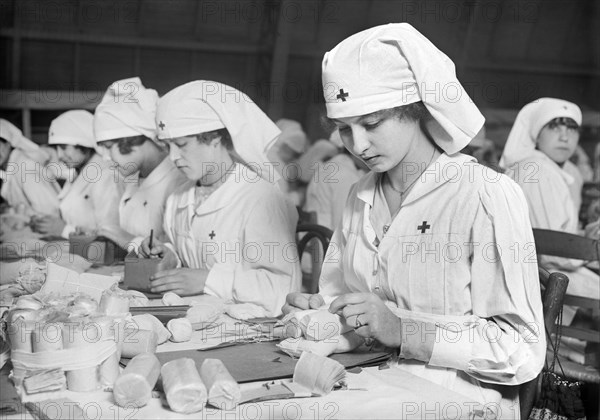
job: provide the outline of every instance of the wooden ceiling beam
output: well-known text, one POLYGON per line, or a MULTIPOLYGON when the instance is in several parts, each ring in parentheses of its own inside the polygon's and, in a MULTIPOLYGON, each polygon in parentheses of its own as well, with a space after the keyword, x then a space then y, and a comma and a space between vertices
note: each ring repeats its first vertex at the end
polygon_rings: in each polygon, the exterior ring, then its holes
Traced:
POLYGON ((29 30, 22 30, 18 32, 13 29, 1 29, 0 35, 14 40, 17 36, 21 39, 45 41, 66 42, 87 44, 110 45, 128 47, 151 48, 207 52, 245 54, 253 54, 269 52, 268 48, 264 46, 243 44, 237 43, 184 41, 180 40, 170 40, 155 38, 142 38, 118 36, 111 36, 95 34, 61 33, 57 33, 29 30))

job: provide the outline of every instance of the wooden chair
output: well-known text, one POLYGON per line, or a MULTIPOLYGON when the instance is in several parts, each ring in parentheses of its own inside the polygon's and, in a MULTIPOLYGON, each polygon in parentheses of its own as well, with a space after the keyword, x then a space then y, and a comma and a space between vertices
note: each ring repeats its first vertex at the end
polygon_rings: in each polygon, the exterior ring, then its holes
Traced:
POLYGON ((316 224, 317 222, 317 216, 316 212, 312 211, 309 212, 297 206, 296 208, 298 212, 299 218, 298 220, 298 224, 316 224))
MULTIPOLYGON (((552 334, 556 328, 556 319, 562 307, 569 280, 567 276, 559 272, 550 273, 542 268, 539 271, 540 284, 543 290, 543 311, 545 328, 552 334)), ((520 386, 519 392, 520 402, 521 419, 527 419, 534 405, 538 391, 541 378, 541 374, 534 379, 520 386)))
MULTIPOLYGON (((533 229, 537 254, 590 261, 600 261, 600 241, 564 232, 541 229, 533 229)), ((562 326, 562 337, 571 337, 587 342, 584 355, 585 364, 578 363, 559 356, 565 375, 570 380, 594 384, 600 384, 600 370, 598 366, 600 349, 600 333, 596 324, 596 329, 571 326, 562 326)), ((571 296, 567 294, 564 299, 564 304, 584 309, 589 312, 592 320, 600 320, 600 299, 596 297, 585 297, 571 296)), ((561 374, 558 364, 555 368, 555 373, 561 374)), ((600 413, 600 402, 598 409, 600 413)))
POLYGON ((311 255, 312 269, 310 273, 303 277, 303 291, 310 293, 318 293, 318 283, 320 275, 322 263, 333 233, 331 230, 323 226, 316 224, 300 223, 297 227, 296 232, 298 251, 298 255, 302 258, 305 250, 311 255))

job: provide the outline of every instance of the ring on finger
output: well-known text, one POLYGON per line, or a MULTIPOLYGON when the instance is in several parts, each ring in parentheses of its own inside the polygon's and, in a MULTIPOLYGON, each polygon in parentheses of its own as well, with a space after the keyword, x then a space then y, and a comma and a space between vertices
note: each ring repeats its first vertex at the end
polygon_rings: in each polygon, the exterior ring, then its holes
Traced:
POLYGON ((359 317, 361 316, 359 315, 356 316, 355 329, 357 329, 363 326, 364 324, 361 323, 359 317))

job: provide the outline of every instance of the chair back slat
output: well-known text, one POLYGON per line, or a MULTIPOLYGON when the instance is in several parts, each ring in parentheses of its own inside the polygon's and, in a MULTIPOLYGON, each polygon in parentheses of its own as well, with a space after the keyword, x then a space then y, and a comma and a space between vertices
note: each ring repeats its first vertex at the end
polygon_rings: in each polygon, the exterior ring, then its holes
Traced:
POLYGON ((600 241, 569 233, 542 229, 533 229, 534 237, 537 253, 543 255, 562 257, 590 261, 595 261, 600 259, 600 241))

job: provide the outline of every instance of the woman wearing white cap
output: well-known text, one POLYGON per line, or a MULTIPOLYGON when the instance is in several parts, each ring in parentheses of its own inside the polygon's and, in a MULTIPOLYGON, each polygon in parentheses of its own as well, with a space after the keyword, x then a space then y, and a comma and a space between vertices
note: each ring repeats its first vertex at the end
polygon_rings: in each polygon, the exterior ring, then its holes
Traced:
POLYGON ((330 142, 338 147, 340 152, 324 163, 314 162, 318 166, 313 165, 313 171, 316 167, 316 172, 309 183, 307 189, 306 201, 304 207, 305 212, 314 212, 317 217, 317 223, 333 230, 340 224, 345 204, 352 186, 363 177, 368 169, 364 162, 344 148, 339 132, 335 130, 330 137, 330 142))
POLYGON ((168 270, 157 273, 151 281, 152 291, 161 293, 172 291, 181 295, 210 294, 235 303, 247 303, 256 309, 254 316, 278 315, 287 293, 299 290, 300 280, 298 258, 294 240, 297 212, 275 185, 279 178, 265 155, 281 131, 273 123, 243 92, 217 82, 195 81, 176 88, 160 99, 156 117, 159 138, 170 146, 170 157, 178 168, 197 185, 180 189, 168 199, 165 214, 165 228, 170 244, 155 243, 150 251, 147 238, 141 248, 143 256, 162 254, 166 260, 162 266, 168 270))
MULTIPOLYGON (((515 180, 522 188, 528 201, 532 227, 579 234, 579 210, 581 203, 581 194, 583 181, 577 168, 569 159, 575 153, 579 140, 579 132, 582 121, 582 112, 576 104, 556 98, 541 98, 523 107, 518 115, 507 140, 500 164, 507 169, 506 174, 515 180)), ((569 279, 568 294, 587 297, 592 296, 600 297, 600 282, 597 274, 584 267, 584 261, 556 257, 542 256, 541 263, 544 267, 553 270, 568 271, 569 279)), ((569 325, 573 319, 575 313, 571 307, 564 307, 563 322, 569 325)), ((597 229, 594 238, 598 239, 597 229)), ((591 237, 592 229, 588 228, 591 237)))
POLYGON ((2 183, 0 194, 12 207, 22 206, 26 215, 41 214, 59 215, 58 208, 59 204, 58 195, 61 189, 55 178, 44 166, 50 156, 36 144, 25 137, 19 129, 5 119, 0 119, 0 172, 2 183))
POLYGON ((161 241, 167 240, 163 227, 164 211, 167 197, 178 187, 186 183, 187 179, 168 158, 168 151, 157 142, 155 118, 158 96, 155 90, 145 88, 138 77, 114 82, 108 89, 95 111, 94 120, 95 139, 99 146, 106 148, 122 175, 126 177, 126 188, 119 204, 119 225, 101 227, 99 233, 125 248, 131 245, 136 251, 143 240, 153 230, 154 237, 161 241))
POLYGON ((79 230, 86 231, 96 231, 103 226, 118 224, 118 204, 124 188, 122 177, 96 152, 96 144, 93 133, 93 115, 85 110, 71 110, 60 115, 51 122, 48 143, 57 146, 58 158, 76 173, 75 178, 66 182, 59 196, 60 202, 60 217, 54 216, 48 216, 34 220, 34 229, 41 233, 68 238, 70 234, 79 230))
POLYGON ((268 152, 269 161, 271 161, 282 178, 279 183, 281 189, 284 194, 292 203, 298 207, 303 205, 305 197, 306 187, 301 179, 301 169, 297 162, 306 150, 308 139, 300 123, 294 120, 288 119, 281 119, 276 122, 276 126, 281 130, 281 134, 275 143, 268 152))
POLYGON ((379 26, 353 35, 325 54, 323 61, 323 85, 328 117, 336 124, 346 148, 365 162, 371 171, 354 186, 347 201, 341 225, 336 230, 322 268, 319 295, 289 294, 284 312, 317 307, 327 303, 331 312, 339 313, 360 337, 397 349, 399 356, 398 369, 406 370, 474 399, 504 418, 519 418, 517 386, 536 377, 543 367, 545 352, 544 326, 536 260, 525 262, 522 253, 517 260, 510 251, 533 241, 526 201, 518 186, 507 177, 477 164, 472 157, 458 153, 479 131, 485 120, 456 78, 453 62, 413 27, 404 23, 379 26))

